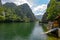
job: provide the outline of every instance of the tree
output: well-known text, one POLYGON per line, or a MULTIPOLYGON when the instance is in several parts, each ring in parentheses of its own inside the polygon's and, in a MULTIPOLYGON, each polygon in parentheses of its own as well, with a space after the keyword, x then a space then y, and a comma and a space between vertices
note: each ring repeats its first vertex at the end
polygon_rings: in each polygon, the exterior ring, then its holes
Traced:
POLYGON ((48 20, 53 20, 57 17, 60 12, 60 8, 59 5, 60 5, 57 1, 56 3, 56 0, 51 0, 50 3, 50 5, 47 9, 48 16, 47 17, 48 20))

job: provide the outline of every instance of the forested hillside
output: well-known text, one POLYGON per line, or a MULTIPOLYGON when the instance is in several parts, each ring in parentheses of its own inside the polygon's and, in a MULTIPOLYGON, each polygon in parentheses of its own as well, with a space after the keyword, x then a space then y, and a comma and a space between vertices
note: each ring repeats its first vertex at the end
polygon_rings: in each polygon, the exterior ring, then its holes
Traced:
POLYGON ((17 6, 13 3, 6 3, 1 6, 0 7, 0 22, 34 22, 35 21, 35 17, 32 11, 28 5, 29 4, 25 4, 27 3, 17 6))
POLYGON ((48 5, 46 12, 44 15, 42 20, 44 21, 45 20, 46 21, 45 19, 47 19, 47 20, 52 20, 53 21, 58 16, 60 15, 60 0, 50 0, 49 4, 48 5), (44 18, 46 18, 44 19, 44 18))

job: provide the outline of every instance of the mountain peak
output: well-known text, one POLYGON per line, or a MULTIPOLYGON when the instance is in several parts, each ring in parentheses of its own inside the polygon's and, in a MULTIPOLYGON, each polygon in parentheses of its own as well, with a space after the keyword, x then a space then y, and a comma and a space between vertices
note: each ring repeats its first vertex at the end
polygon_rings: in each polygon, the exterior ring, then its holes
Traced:
POLYGON ((8 8, 14 8, 14 10, 17 6, 17 5, 11 2, 11 3, 8 2, 3 5, 4 6, 8 8))
POLYGON ((17 5, 11 2, 8 2, 3 5, 10 5, 8 4, 13 5, 17 5))
POLYGON ((30 6, 26 3, 25 3, 19 6, 29 7, 30 6))

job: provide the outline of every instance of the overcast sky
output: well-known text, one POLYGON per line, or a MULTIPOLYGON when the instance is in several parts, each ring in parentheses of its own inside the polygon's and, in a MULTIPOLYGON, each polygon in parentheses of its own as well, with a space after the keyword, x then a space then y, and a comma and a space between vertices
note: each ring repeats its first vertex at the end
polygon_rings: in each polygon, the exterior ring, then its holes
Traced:
POLYGON ((45 12, 47 7, 47 3, 48 4, 50 0, 2 0, 2 2, 3 4, 7 2, 13 2, 17 5, 20 5, 26 3, 29 5, 35 15, 43 15, 45 12))

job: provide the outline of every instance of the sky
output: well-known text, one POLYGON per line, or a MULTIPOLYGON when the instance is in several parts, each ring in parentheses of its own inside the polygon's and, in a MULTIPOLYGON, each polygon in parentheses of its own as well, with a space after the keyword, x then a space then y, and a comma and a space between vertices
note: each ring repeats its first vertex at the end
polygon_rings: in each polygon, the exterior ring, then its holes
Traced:
POLYGON ((47 6, 50 0, 2 0, 2 4, 5 4, 7 2, 12 2, 16 4, 18 6, 19 5, 23 5, 21 4, 27 3, 30 7, 31 8, 33 13, 36 15, 42 15, 46 12, 47 6))

